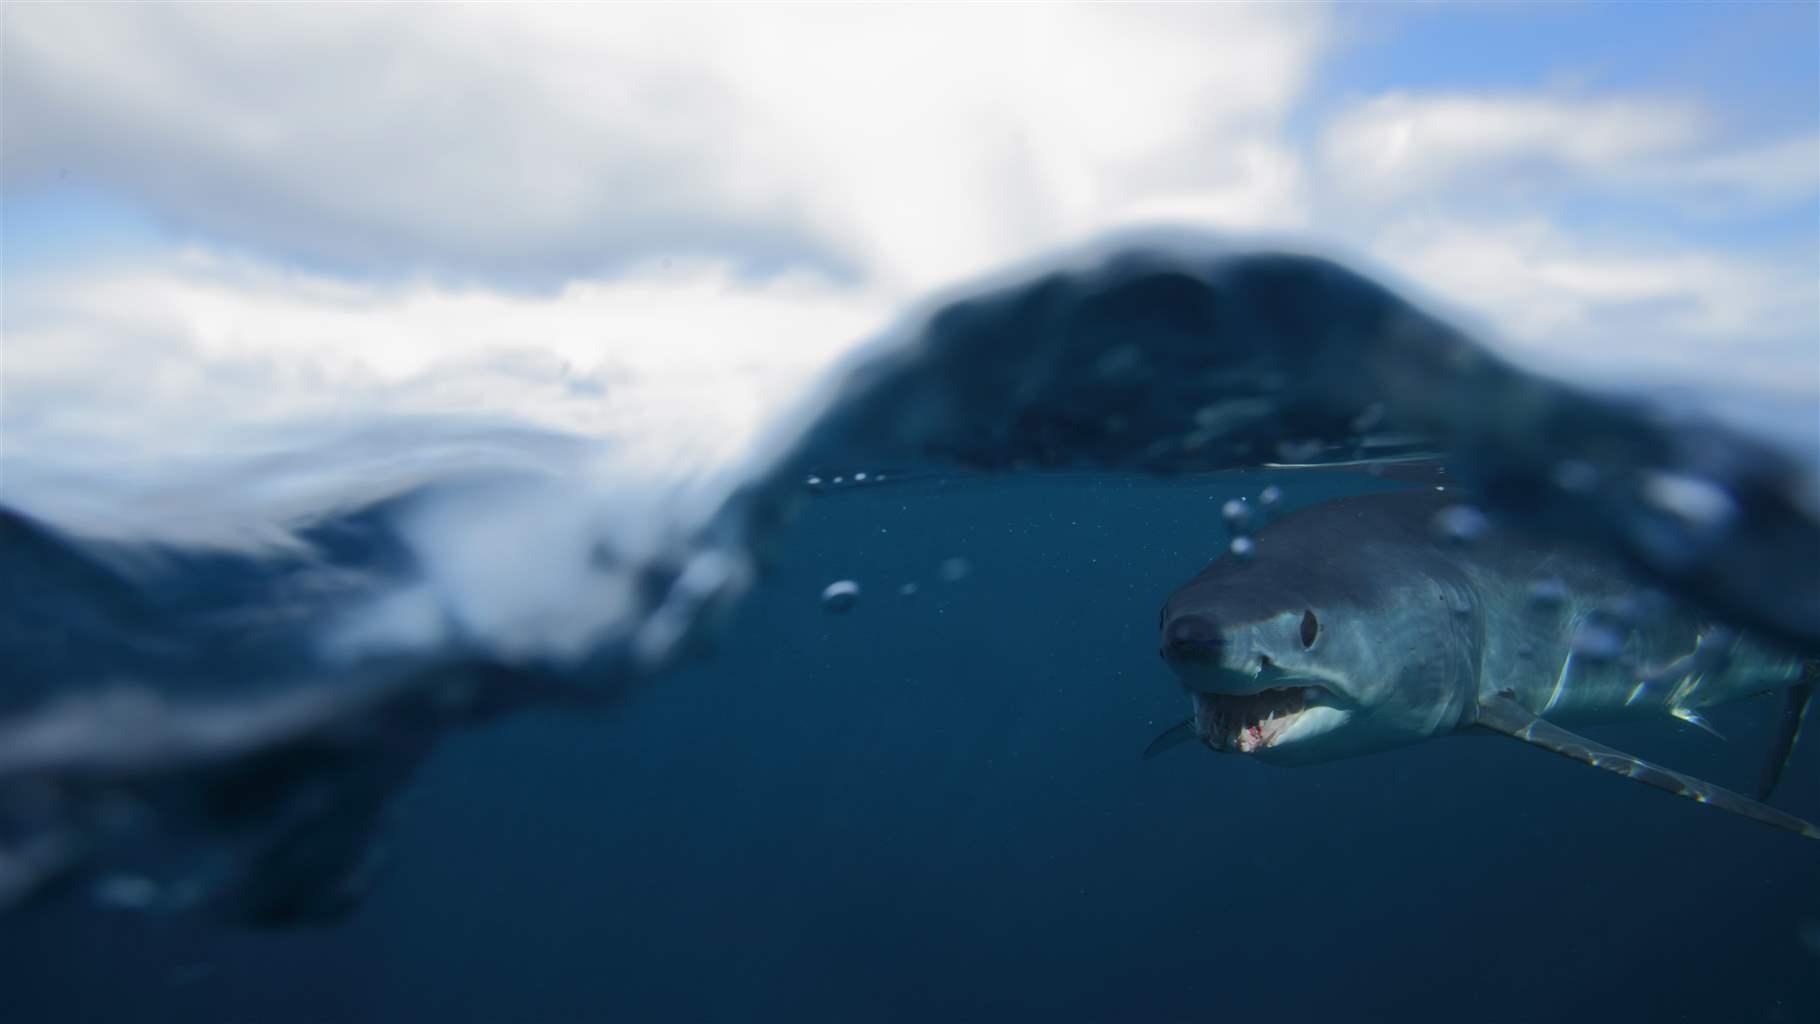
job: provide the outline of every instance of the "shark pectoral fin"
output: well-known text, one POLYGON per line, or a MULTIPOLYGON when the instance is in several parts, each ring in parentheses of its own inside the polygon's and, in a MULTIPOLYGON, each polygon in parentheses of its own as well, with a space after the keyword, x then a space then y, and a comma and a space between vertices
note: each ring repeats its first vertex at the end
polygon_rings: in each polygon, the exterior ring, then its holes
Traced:
POLYGON ((1151 759, 1197 738, 1194 719, 1191 717, 1170 727, 1160 734, 1147 746, 1142 755, 1145 760, 1151 759))
POLYGON ((1758 798, 1766 801, 1778 785, 1798 740, 1804 720, 1820 681, 1820 664, 1810 662, 1803 667, 1802 681, 1787 691, 1784 706, 1758 788, 1758 798))
POLYGON ((1479 704, 1474 724, 1677 795, 1820 841, 1820 828, 1802 819, 1697 778, 1677 773, 1605 746, 1548 723, 1511 700, 1500 697, 1479 704))

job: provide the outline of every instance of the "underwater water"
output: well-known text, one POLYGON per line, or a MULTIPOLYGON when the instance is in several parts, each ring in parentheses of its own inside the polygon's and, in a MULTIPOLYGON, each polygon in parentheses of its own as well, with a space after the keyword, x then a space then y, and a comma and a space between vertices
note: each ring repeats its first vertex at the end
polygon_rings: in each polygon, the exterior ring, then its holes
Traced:
MULTIPOLYGON (((1285 509, 1394 485, 1373 472, 1408 454, 1436 455, 1487 514, 1615 553, 1651 588, 1804 650, 1820 635, 1820 530, 1811 469, 1761 441, 1519 373, 1370 283, 1322 261, 1164 250, 1116 254, 938 303, 882 339, 807 410, 781 412, 777 436, 749 463, 708 475, 639 472, 581 445, 496 439, 468 461, 261 522, 254 537, 134 536, 17 496, 4 526, 7 691, 0 706, 0 958, 10 1020, 1151 1019, 1820 1020, 1820 862, 1811 843, 1493 737, 1459 736, 1332 764, 1281 769, 1196 748, 1142 760, 1145 744, 1184 714, 1183 691, 1157 658, 1157 608, 1231 541, 1221 506, 1278 487, 1285 509), (830 608, 823 589, 842 579, 859 584, 851 608, 830 608)), ((1773 695, 1712 710, 1725 742, 1672 718, 1600 728, 1606 742, 1730 787, 1748 790, 1775 728, 1773 695)), ((1820 754, 1798 746, 1776 805, 1820 815, 1820 754)))

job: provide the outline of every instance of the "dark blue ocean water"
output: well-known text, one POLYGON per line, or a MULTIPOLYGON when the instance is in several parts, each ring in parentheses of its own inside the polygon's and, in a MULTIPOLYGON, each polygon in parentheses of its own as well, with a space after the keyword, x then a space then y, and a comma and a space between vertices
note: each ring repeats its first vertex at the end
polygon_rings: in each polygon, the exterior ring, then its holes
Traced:
MULTIPOLYGON (((1079 476, 933 479, 828 494, 807 503, 774 564, 704 655, 600 712, 539 712, 448 739, 389 811, 387 870, 351 921, 327 928, 264 932, 226 928, 183 915, 58 906, 0 924, 0 1021, 240 1021, 939 1020, 1548 1022, 1552 1021, 1820 1021, 1820 962, 1798 935, 1820 916, 1820 865, 1810 844, 1496 738, 1456 738, 1327 766, 1278 769, 1189 747, 1148 762, 1138 754, 1187 704, 1155 654, 1157 607, 1226 544, 1219 503, 1278 479, 1293 504, 1363 486, 1353 478, 1249 475, 1169 481, 1079 476), (863 599, 845 616, 822 608, 820 589, 840 577, 859 581, 863 599), (963 580, 944 580, 938 566, 956 556, 972 566, 963 580)), ((1714 712, 1729 743, 1671 721, 1602 731, 1603 739, 1724 784, 1747 789, 1767 741, 1772 703, 1754 700, 1714 712)), ((1820 815, 1820 758, 1800 750, 1778 804, 1820 815)))

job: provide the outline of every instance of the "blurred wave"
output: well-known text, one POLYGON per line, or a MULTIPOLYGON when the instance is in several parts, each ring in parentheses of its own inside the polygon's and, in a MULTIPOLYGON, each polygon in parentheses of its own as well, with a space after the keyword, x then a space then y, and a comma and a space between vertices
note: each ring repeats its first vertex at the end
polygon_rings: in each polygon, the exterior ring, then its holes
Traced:
POLYGON ((902 486, 937 473, 1195 476, 1269 465, 1377 469, 1431 457, 1486 511, 1547 535, 1608 547, 1652 585, 1706 612, 1803 650, 1820 646, 1820 488, 1810 467, 1775 444, 1637 400, 1602 394, 1520 370, 1372 281, 1326 259, 1286 253, 1235 253, 1183 241, 1081 253, 934 301, 863 348, 802 404, 781 409, 749 456, 717 466, 634 458, 614 444, 510 424, 376 423, 330 445, 274 452, 181 488, 105 487, 39 473, 13 479, 0 523, 0 661, 0 909, 27 908, 99 878, 140 906, 203 911, 254 925, 335 920, 354 907, 372 876, 371 841, 385 804, 442 734, 531 706, 600 707, 686 658, 791 538, 787 523, 802 503, 839 488, 902 486))

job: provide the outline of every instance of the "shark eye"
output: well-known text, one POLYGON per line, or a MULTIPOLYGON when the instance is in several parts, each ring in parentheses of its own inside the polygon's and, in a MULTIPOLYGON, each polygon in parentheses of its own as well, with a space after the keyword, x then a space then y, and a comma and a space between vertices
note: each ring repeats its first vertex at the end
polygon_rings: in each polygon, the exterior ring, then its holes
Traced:
POLYGON ((1318 635, 1319 629, 1319 623, 1312 610, 1305 610, 1300 626, 1300 640, 1305 649, 1312 647, 1318 635))

